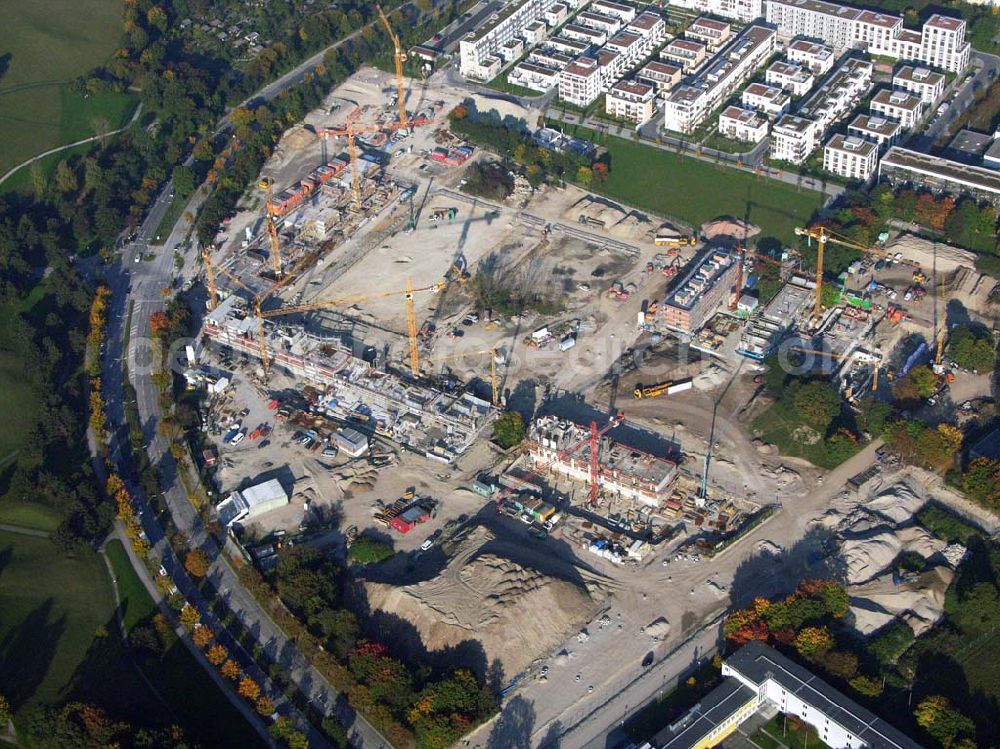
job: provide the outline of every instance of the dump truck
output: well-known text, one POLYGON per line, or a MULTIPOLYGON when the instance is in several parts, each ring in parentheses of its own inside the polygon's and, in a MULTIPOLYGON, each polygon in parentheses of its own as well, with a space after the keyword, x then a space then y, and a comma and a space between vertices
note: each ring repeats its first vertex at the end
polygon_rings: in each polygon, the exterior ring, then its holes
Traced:
POLYGON ((669 380, 647 386, 638 385, 634 391, 634 397, 638 399, 645 398, 654 398, 665 394, 669 395, 693 388, 692 378, 688 377, 677 380, 669 380))

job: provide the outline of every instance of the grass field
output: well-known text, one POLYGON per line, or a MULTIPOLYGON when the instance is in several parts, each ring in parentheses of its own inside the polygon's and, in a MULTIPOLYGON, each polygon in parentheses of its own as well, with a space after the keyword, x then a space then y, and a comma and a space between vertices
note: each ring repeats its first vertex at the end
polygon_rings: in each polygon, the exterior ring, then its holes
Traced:
POLYGON ((748 214, 751 222, 763 230, 758 237, 775 237, 787 244, 795 244, 794 228, 805 223, 824 200, 821 194, 763 177, 612 136, 596 138, 592 130, 563 125, 567 132, 606 145, 611 157, 611 175, 598 191, 618 200, 696 226, 722 215, 742 217, 748 214))
POLYGON ((6 426, 0 433, 0 478, 4 475, 11 466, 7 459, 9 455, 20 447, 37 422, 38 411, 32 376, 19 352, 20 348, 14 337, 15 333, 12 324, 16 316, 30 311, 44 298, 46 291, 45 282, 38 284, 24 300, 17 304, 0 306, 0 422, 6 426))
POLYGON ((123 123, 135 105, 135 96, 128 94, 102 94, 85 99, 70 92, 66 82, 105 62, 116 48, 121 30, 122 4, 117 0, 79 0, 70 4, 59 0, 35 0, 10 6, 0 29, 0 51, 11 56, 0 81, 0 173, 36 154, 56 146, 93 135, 95 118, 103 118, 113 130, 123 123))
POLYGON ((19 502, 15 502, 0 496, 0 523, 48 532, 54 531, 60 522, 60 518, 58 514, 43 505, 19 502))
POLYGON ((755 419, 751 428, 765 442, 776 446, 781 455, 801 457, 822 468, 831 469, 839 465, 843 458, 831 455, 821 434, 816 440, 817 432, 806 425, 795 411, 793 406, 783 401, 777 401, 755 419))
POLYGON ((755 734, 751 738, 752 742, 762 749, 807 749, 824 749, 828 746, 820 740, 815 729, 790 717, 786 723, 784 716, 778 715, 773 718, 755 734))

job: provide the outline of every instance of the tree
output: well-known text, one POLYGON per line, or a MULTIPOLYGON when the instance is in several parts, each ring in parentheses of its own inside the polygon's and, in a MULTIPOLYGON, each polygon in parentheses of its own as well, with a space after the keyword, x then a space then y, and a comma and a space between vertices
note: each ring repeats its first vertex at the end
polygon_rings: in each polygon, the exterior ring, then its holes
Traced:
POLYGON ((172 174, 174 187, 179 195, 189 195, 194 192, 195 186, 196 188, 194 173, 191 168, 183 165, 178 165, 173 170, 172 174))
POLYGON ((195 628, 192 637, 194 643, 200 648, 204 648, 211 642, 214 637, 212 630, 208 626, 202 625, 202 626, 195 628))
POLYGON ((270 717, 274 712, 275 708, 273 702, 266 696, 262 696, 255 702, 255 709, 257 713, 263 717, 270 717))
POLYGON ((938 384, 938 377, 928 365, 913 367, 909 375, 918 393, 921 398, 927 398, 933 395, 937 388, 938 384))
POLYGON ((0 694, 0 726, 5 732, 7 726, 13 718, 13 711, 11 705, 4 695, 0 694))
POLYGON ((185 603, 180 613, 179 618, 182 625, 189 629, 193 629, 200 620, 200 614, 196 608, 187 603, 185 603))
POLYGON ((996 343, 992 334, 985 330, 978 334, 965 326, 954 329, 951 333, 947 349, 949 358, 963 368, 979 372, 985 372, 990 371, 994 368, 996 356, 996 343))
POLYGON ((358 564, 364 565, 382 562, 395 554, 391 544, 373 538, 369 536, 361 536, 352 543, 347 552, 347 559, 358 564))
POLYGON ((996 507, 1000 502, 1000 462, 986 457, 981 457, 973 460, 962 477, 962 490, 972 499, 989 507, 996 507))
POLYGON ((196 578, 204 578, 207 574, 209 570, 209 562, 207 556, 203 550, 199 549, 194 549, 189 551, 185 558, 185 568, 189 574, 196 578))
POLYGON ((150 315, 149 321, 150 333, 155 337, 160 338, 170 330, 171 326, 170 321, 164 312, 158 311, 150 315))
POLYGON ((255 681, 248 676, 244 676, 240 681, 238 685, 238 693, 247 700, 253 702, 257 700, 260 695, 260 687, 255 681))
POLYGON ((57 165, 54 177, 55 184, 58 190, 63 193, 76 191, 78 187, 77 175, 65 160, 61 160, 57 165))
POLYGON ((494 440, 505 450, 521 443, 525 437, 526 431, 522 415, 516 411, 506 411, 494 422, 493 433, 494 440))
POLYGON ((794 645, 797 652, 805 658, 812 659, 822 656, 833 647, 833 640, 826 626, 818 627, 805 627, 795 636, 794 645))
POLYGON ((218 667, 226 661, 228 657, 228 652, 225 647, 219 644, 215 644, 207 651, 206 656, 210 663, 218 667))
POLYGON ((850 679, 849 683, 852 688, 860 694, 869 697, 877 697, 881 695, 883 689, 881 681, 863 674, 850 679))
POLYGON ((240 676, 241 670, 238 664, 230 659, 224 662, 220 669, 221 674, 226 678, 235 682, 240 676))
POLYGON ((802 386, 794 396, 795 409, 805 422, 815 427, 822 429, 826 428, 839 413, 841 406, 841 399, 836 390, 826 382, 819 380, 814 380, 802 386))
POLYGON ((962 739, 974 736, 975 726, 971 719, 959 712, 946 697, 939 695, 934 695, 924 699, 919 703, 914 711, 916 722, 946 749, 953 747, 962 739))
POLYGON ((852 653, 845 651, 830 651, 823 658, 823 665, 829 673, 846 681, 854 677, 857 673, 859 663, 857 656, 852 653))

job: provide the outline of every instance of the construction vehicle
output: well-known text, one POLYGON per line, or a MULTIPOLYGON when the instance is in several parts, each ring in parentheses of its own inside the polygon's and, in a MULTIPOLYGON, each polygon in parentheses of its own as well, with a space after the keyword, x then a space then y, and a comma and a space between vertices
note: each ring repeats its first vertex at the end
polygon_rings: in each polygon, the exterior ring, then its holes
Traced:
POLYGON ((654 240, 655 247, 676 247, 693 246, 698 242, 695 237, 687 235, 657 235, 654 240))
POLYGON ((449 282, 455 280, 463 284, 470 280, 471 276, 467 268, 467 262, 463 255, 459 255, 452 264, 445 276, 445 280, 449 282))
POLYGON ((264 190, 269 190, 273 186, 274 182, 273 178, 266 176, 262 176, 258 183, 258 188, 264 190))
POLYGON ((693 382, 691 377, 677 380, 668 380, 653 385, 647 386, 638 385, 633 392, 635 399, 648 398, 654 398, 666 394, 672 394, 693 388, 693 382))
POLYGON ((408 59, 402 48, 400 40, 393 30, 386 15, 380 5, 376 4, 380 18, 394 46, 395 77, 397 90, 397 104, 399 116, 399 123, 401 128, 406 128, 408 124, 405 106, 405 91, 403 71, 403 63, 408 59))
POLYGON ((457 207, 450 207, 448 208, 440 208, 432 210, 429 217, 429 221, 433 222, 446 220, 450 222, 454 220, 457 216, 457 207))
POLYGON ((912 274, 912 279, 914 283, 921 284, 926 283, 928 277, 921 270, 917 269, 912 274))

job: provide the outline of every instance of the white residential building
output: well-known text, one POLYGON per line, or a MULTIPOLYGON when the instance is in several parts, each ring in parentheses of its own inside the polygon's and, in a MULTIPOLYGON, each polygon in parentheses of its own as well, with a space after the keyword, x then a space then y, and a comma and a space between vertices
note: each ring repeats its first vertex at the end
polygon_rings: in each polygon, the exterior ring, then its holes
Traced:
POLYGON ((898 137, 901 127, 899 123, 876 115, 859 114, 848 126, 848 134, 863 137, 875 143, 880 147, 893 145, 898 137))
POLYGON ((601 92, 601 71, 595 57, 582 56, 561 71, 558 84, 559 98, 571 104, 583 107, 587 106, 597 99, 601 92))
POLYGON ((573 61, 575 57, 553 49, 546 46, 532 51, 528 56, 527 61, 535 64, 554 69, 557 72, 563 69, 573 61))
POLYGON ((601 92, 607 92, 615 82, 627 72, 628 68, 624 56, 612 49, 604 48, 596 52, 596 58, 600 75, 601 92))
POLYGON ((943 95, 946 82, 944 75, 924 67, 903 66, 893 74, 892 83, 894 88, 911 92, 919 96, 925 104, 931 105, 943 95))
POLYGON ((789 94, 779 87, 769 85, 757 82, 748 85, 741 95, 741 103, 746 108, 755 110, 764 114, 773 121, 789 110, 791 100, 789 94))
POLYGON ((708 62, 700 73, 690 83, 678 85, 664 101, 664 128, 689 134, 702 123, 712 110, 733 94, 774 51, 776 36, 774 30, 760 25, 749 25, 735 39, 708 62))
POLYGON ((831 75, 825 81, 807 100, 800 105, 798 113, 802 116, 813 119, 819 124, 820 130, 819 136, 854 109, 871 88, 874 66, 870 61, 849 57, 844 59, 831 75))
POLYGON ((814 77, 810 71, 802 65, 783 61, 775 61, 768 68, 765 74, 765 81, 769 84, 779 86, 793 96, 797 97, 804 96, 814 85, 814 77))
POLYGON ((969 62, 971 47, 965 38, 966 30, 965 21, 935 14, 926 21, 920 31, 904 29, 901 17, 818 0, 765 0, 764 5, 766 22, 775 24, 782 39, 801 36, 819 39, 839 50, 854 48, 900 60, 914 60, 953 72, 963 71, 969 62))
POLYGON ((543 18, 549 29, 553 29, 565 21, 569 14, 569 8, 564 2, 558 2, 545 11, 543 18))
POLYGON ((672 40, 662 48, 659 54, 661 59, 680 64, 685 73, 692 72, 701 66, 707 55, 707 47, 704 43, 693 40, 677 38, 672 40))
POLYGON ((899 122, 903 128, 911 129, 918 123, 923 113, 923 102, 919 96, 906 91, 886 89, 880 89, 872 99, 870 105, 871 111, 899 122))
POLYGON ((848 179, 865 181, 876 172, 878 160, 878 145, 861 137, 850 135, 835 134, 827 143, 824 149, 824 170, 848 179))
POLYGON ((667 38, 665 20, 657 13, 650 11, 644 11, 627 24, 626 30, 638 34, 643 37, 646 48, 646 55, 650 54, 655 48, 667 38))
POLYGON ((606 96, 606 114, 627 119, 638 124, 644 123, 653 117, 654 109, 655 87, 651 84, 639 81, 620 81, 611 87, 606 96))
POLYGON ((672 0, 671 5, 725 18, 734 19, 744 23, 750 23, 763 15, 763 0, 672 0))
POLYGON ((509 41, 502 45, 499 52, 502 60, 506 64, 510 63, 519 58, 524 54, 525 46, 523 39, 517 38, 509 41))
POLYGON ((789 162, 797 165, 803 163, 817 146, 821 131, 818 123, 813 120, 793 115, 786 114, 772 126, 770 144, 770 157, 775 160, 789 162))
POLYGON ((588 42, 561 36, 549 38, 544 46, 547 48, 575 57, 586 53, 591 49, 592 45, 588 42))
POLYGON ((460 70, 463 76, 488 80, 495 76, 499 71, 494 61, 500 58, 500 49, 506 44, 516 38, 524 38, 527 27, 536 22, 541 22, 545 14, 552 6, 557 4, 557 0, 516 0, 509 4, 464 38, 459 42, 460 70))
POLYGON ((805 65, 816 75, 822 76, 832 68, 836 59, 833 48, 824 44, 805 39, 795 39, 786 46, 786 56, 789 61, 805 65))
POLYGON ((624 23, 629 23, 636 17, 637 11, 633 6, 615 2, 611 0, 593 0, 588 9, 606 16, 616 17, 624 23))
POLYGON ((578 24, 601 31, 609 35, 617 33, 624 25, 623 20, 615 16, 606 15, 588 10, 578 13, 574 20, 578 24))
POLYGON ((525 61, 518 64, 507 74, 507 79, 510 84, 538 91, 546 91, 559 84, 560 70, 525 61))
POLYGON ((768 120, 756 111, 728 105, 720 114, 718 125, 718 130, 720 134, 728 138, 748 143, 757 143, 767 136, 768 130, 768 120))
POLYGON ((655 86, 658 94, 662 94, 670 90, 680 82, 682 77, 682 67, 674 63, 659 61, 652 61, 639 69, 636 74, 638 77, 651 83, 655 86))
POLYGON ((688 38, 703 42, 711 52, 715 52, 730 39, 732 31, 731 24, 723 21, 702 16, 692 22, 685 30, 684 35, 688 38))
POLYGON ((614 35, 605 45, 603 49, 617 52, 622 58, 622 65, 625 70, 635 66, 648 55, 648 46, 644 38, 640 35, 627 30, 623 30, 614 35))
POLYGON ((537 20, 527 25, 522 32, 521 35, 527 45, 532 46, 540 43, 545 39, 548 30, 546 24, 541 20, 537 20))
POLYGON ((608 37, 608 33, 592 28, 574 23, 569 23, 564 26, 559 34, 564 38, 584 42, 593 46, 599 46, 604 44, 608 37))

